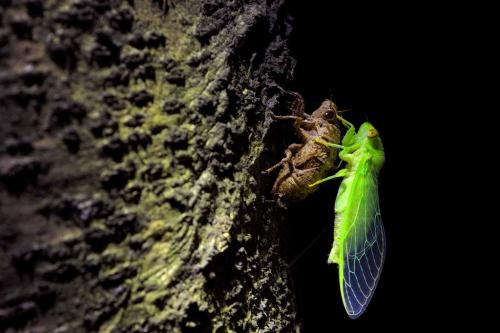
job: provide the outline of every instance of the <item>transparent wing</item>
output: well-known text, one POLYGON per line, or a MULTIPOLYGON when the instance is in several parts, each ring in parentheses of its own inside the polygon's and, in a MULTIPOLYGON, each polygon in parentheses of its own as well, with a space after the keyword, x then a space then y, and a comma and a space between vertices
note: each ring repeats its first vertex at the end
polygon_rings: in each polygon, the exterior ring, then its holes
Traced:
POLYGON ((368 305, 373 295, 380 276, 385 257, 386 240, 379 209, 378 185, 376 175, 369 173, 358 181, 355 189, 358 199, 354 203, 353 220, 346 234, 341 254, 343 258, 343 266, 339 272, 343 300, 345 308, 349 316, 354 319, 360 316, 368 305))

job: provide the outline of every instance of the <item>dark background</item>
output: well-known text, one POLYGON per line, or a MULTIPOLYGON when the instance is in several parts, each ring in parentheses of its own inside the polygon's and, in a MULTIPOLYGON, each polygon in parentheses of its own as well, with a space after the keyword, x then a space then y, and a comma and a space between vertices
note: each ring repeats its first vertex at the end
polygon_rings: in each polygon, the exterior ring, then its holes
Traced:
POLYGON ((443 182, 435 181, 434 176, 442 171, 435 158, 437 148, 441 154, 446 154, 440 146, 435 144, 441 125, 439 118, 443 117, 442 101, 437 81, 441 74, 433 75, 442 70, 435 46, 440 43, 426 27, 431 19, 418 19, 418 8, 397 13, 391 8, 352 8, 328 1, 318 1, 306 5, 292 2, 289 8, 294 32, 290 47, 297 60, 296 77, 290 89, 300 92, 305 98, 307 112, 311 112, 326 98, 332 99, 340 109, 353 109, 344 116, 358 126, 367 119, 379 130, 385 147, 386 163, 380 176, 380 189, 381 210, 387 237, 387 253, 384 269, 376 292, 366 312, 356 322, 349 319, 343 307, 339 288, 337 267, 326 262, 332 244, 334 215, 333 208, 339 180, 328 182, 306 200, 292 205, 287 213, 287 229, 290 236, 290 262, 300 257, 292 267, 300 314, 304 317, 305 332, 325 332, 344 327, 360 327, 373 329, 373 322, 388 324, 405 320, 409 323, 417 324, 443 318, 454 302, 447 295, 453 281, 445 273, 448 259, 442 242, 436 242, 436 233, 448 221, 440 221, 440 201, 449 190, 443 182))

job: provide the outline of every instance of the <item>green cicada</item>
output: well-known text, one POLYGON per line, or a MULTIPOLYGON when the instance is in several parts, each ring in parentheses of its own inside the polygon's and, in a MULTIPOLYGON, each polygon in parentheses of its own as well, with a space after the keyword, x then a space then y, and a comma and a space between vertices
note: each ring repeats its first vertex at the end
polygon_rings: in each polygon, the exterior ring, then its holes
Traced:
POLYGON ((385 157, 382 142, 378 132, 370 123, 366 122, 362 124, 357 133, 353 125, 340 117, 339 118, 348 128, 340 146, 320 140, 316 141, 329 147, 340 149, 339 158, 347 163, 346 167, 340 170, 335 174, 310 185, 314 186, 322 182, 335 178, 343 177, 335 203, 334 242, 327 263, 337 263, 339 267, 339 276, 340 288, 344 306, 350 318, 354 319, 360 316, 368 305, 373 295, 379 279, 384 261, 386 244, 385 235, 380 213, 378 190, 378 174, 383 165, 385 157))

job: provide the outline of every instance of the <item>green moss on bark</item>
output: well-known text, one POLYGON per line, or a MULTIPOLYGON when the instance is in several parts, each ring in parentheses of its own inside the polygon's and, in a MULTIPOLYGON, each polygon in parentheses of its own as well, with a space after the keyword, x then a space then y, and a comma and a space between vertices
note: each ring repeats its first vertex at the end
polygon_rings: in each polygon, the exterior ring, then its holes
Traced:
POLYGON ((294 64, 287 51, 285 22, 278 15, 282 2, 210 1, 67 1, 42 2, 42 15, 29 16, 27 2, 2 6, 3 28, 13 34, 2 48, 2 99, 6 112, 2 116, 1 189, 2 217, 6 225, 1 232, 2 252, 9 259, 2 262, 0 326, 21 330, 28 328, 62 332, 138 332, 142 331, 193 332, 288 332, 298 330, 293 298, 280 248, 279 216, 263 201, 268 189, 258 175, 269 123, 265 118, 265 110, 280 93, 272 87, 290 80, 294 64), (22 36, 8 20, 19 14, 31 28, 31 37, 22 36), (24 157, 12 151, 23 139, 34 147, 24 157))

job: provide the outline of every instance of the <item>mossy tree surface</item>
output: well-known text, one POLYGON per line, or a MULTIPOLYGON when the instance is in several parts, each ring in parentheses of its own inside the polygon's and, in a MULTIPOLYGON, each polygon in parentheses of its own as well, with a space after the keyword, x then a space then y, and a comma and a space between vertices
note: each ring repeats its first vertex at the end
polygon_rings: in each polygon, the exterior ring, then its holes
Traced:
POLYGON ((299 330, 293 295, 280 243, 280 217, 273 204, 266 203, 270 180, 260 176, 269 139, 267 110, 286 112, 280 87, 292 78, 294 63, 285 44, 291 30, 283 10, 283 1, 207 0, 200 1, 132 0, 16 0, 0 2, 0 256, 0 331, 55 332, 290 332, 299 330))

